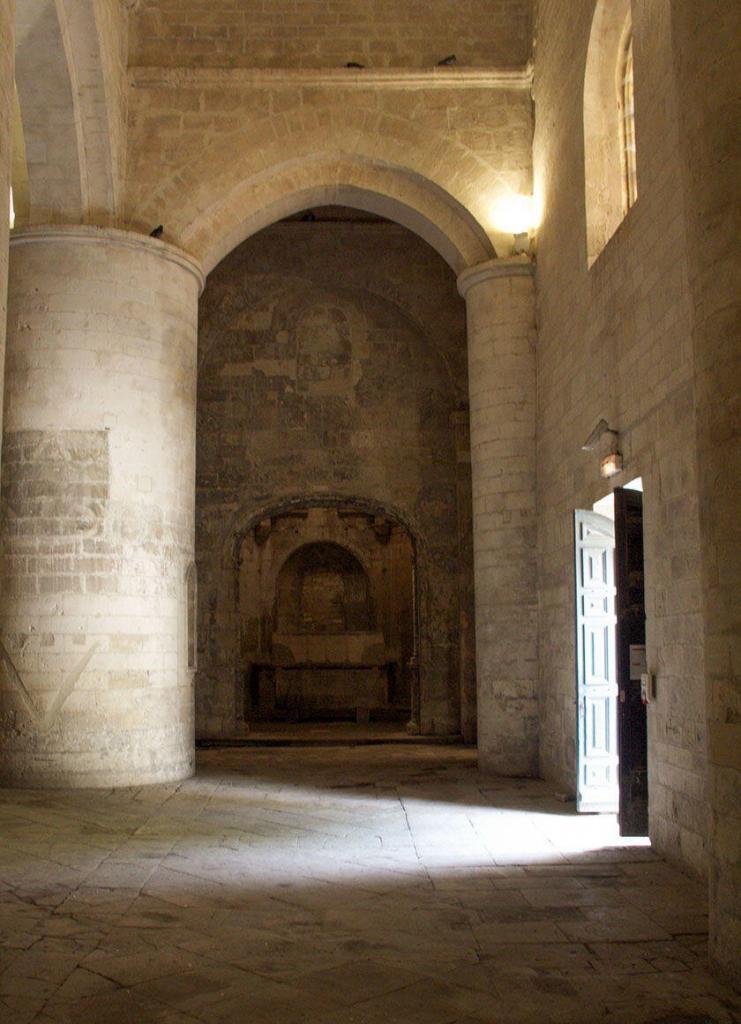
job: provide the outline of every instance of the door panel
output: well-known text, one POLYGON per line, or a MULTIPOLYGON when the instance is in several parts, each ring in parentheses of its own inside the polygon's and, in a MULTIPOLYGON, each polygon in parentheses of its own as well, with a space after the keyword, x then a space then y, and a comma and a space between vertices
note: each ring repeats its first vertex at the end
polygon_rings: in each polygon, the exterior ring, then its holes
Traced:
POLYGON ((577 811, 618 812, 618 776, 616 704, 617 688, 615 645, 614 527, 612 521, 591 511, 577 510, 575 514, 575 547, 577 640, 577 811))

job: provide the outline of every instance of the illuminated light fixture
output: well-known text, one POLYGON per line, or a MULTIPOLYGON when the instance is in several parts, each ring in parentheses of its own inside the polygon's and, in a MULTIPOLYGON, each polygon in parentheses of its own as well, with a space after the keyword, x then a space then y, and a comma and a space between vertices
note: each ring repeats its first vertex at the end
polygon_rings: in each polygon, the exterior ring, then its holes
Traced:
POLYGON ((531 232, 537 228, 540 219, 538 207, 534 196, 514 193, 510 193, 500 197, 495 204, 493 212, 493 222, 496 228, 503 232, 512 234, 514 239, 513 255, 526 254, 530 252, 531 232))
POLYGON ((618 432, 610 428, 604 418, 599 421, 582 446, 582 451, 592 451, 605 439, 610 448, 600 460, 600 477, 609 478, 621 472, 623 468, 623 457, 618 448, 618 432))
POLYGON ((618 451, 614 451, 603 457, 600 462, 600 476, 603 478, 609 478, 616 475, 622 471, 623 467, 623 455, 618 451))

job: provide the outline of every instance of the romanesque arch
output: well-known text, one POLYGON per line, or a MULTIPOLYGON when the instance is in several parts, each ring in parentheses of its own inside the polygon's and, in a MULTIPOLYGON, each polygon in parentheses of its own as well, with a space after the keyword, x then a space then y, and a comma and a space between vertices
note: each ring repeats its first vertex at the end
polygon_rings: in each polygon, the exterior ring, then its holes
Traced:
MULTIPOLYGON (((437 125, 422 124, 411 109, 403 109, 396 92, 348 94, 347 103, 329 91, 305 89, 273 82, 256 93, 238 78, 230 79, 218 99, 206 73, 183 78, 154 69, 138 69, 132 74, 131 121, 135 128, 130 142, 127 222, 133 229, 145 231, 164 223, 167 237, 203 261, 207 270, 249 234, 296 210, 316 202, 338 202, 378 212, 413 229, 436 248, 456 271, 493 257, 497 236, 493 223, 493 205, 503 192, 530 190, 529 168, 519 167, 520 129, 513 133, 512 154, 498 148, 474 149, 471 133, 450 136, 437 125), (173 100, 177 86, 178 123, 156 121, 155 111, 173 100), (230 113, 249 101, 249 121, 230 113)), ((523 92, 518 87, 513 101, 519 110, 523 92)))

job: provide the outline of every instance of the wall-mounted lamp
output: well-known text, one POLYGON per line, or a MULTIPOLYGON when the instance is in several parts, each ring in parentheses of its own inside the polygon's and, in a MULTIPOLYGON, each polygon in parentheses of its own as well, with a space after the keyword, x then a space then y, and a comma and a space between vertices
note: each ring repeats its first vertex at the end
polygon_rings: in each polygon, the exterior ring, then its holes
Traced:
POLYGON ((607 449, 600 462, 600 477, 609 478, 621 472, 623 468, 623 458, 618 448, 618 433, 610 427, 605 419, 601 419, 592 431, 582 447, 582 451, 592 451, 599 445, 604 445, 607 449))
POLYGON ((537 227, 540 219, 536 202, 534 196, 521 194, 510 193, 500 197, 495 204, 493 212, 493 223, 499 231, 512 234, 514 241, 512 255, 529 254, 531 246, 531 234, 537 227))
POLYGON ((602 458, 600 464, 600 476, 604 478, 609 478, 621 472, 623 468, 623 458, 621 452, 614 451, 602 458))

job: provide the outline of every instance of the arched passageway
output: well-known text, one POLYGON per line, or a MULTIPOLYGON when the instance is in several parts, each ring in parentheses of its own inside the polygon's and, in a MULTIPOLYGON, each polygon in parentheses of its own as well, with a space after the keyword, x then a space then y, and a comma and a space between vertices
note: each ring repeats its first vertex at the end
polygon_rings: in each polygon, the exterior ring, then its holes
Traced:
POLYGON ((243 735, 257 719, 324 718, 395 720, 425 733, 474 736, 475 701, 470 465, 467 456, 468 389, 465 309, 449 267, 431 247, 402 226, 362 210, 334 205, 303 210, 240 244, 210 275, 200 308, 196 546, 199 577, 200 650, 197 683, 197 733, 204 739, 243 735), (287 577, 295 549, 322 542, 341 546, 364 566, 369 602, 363 623, 318 621, 331 615, 327 601, 347 613, 361 578, 327 567, 312 578, 287 577), (310 631, 302 619, 287 623, 289 594, 307 596, 310 585, 318 619, 310 631))

